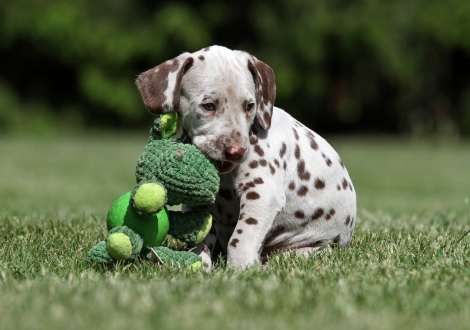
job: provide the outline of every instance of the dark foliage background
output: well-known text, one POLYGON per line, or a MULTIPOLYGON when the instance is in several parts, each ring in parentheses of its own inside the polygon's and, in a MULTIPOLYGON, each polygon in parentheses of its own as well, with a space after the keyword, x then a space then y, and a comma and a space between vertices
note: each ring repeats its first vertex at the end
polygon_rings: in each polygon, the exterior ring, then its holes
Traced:
POLYGON ((1 0, 0 8, 0 131, 14 133, 48 133, 86 127, 109 128, 128 128, 147 127, 149 119, 133 81, 139 73, 185 51, 191 52, 212 44, 220 44, 230 48, 246 50, 270 65, 276 73, 278 91, 276 104, 319 132, 411 133, 417 135, 459 136, 470 132, 470 0, 318 0, 166 1, 134 0, 1 0))

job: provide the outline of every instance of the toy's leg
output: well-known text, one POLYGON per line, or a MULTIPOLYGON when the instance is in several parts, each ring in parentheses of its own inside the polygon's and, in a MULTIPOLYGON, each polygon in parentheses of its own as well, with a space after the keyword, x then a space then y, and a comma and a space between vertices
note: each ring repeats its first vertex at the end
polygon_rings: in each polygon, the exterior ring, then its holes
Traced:
POLYGON ((173 211, 168 211, 170 222, 169 234, 175 238, 185 242, 190 247, 196 246, 203 241, 210 231, 212 224, 212 217, 210 213, 207 209, 201 208, 203 209, 192 209, 185 212, 173 211))
POLYGON ((111 264, 115 261, 114 260, 109 254, 106 247, 106 241, 101 241, 97 244, 88 252, 86 261, 88 262, 86 263, 92 263, 94 262, 100 264, 111 264))
POLYGON ((196 246, 191 251, 202 258, 202 266, 203 270, 208 271, 212 268, 211 256, 217 239, 216 225, 212 221, 212 217, 210 213, 207 209, 193 209, 185 205, 182 209, 186 212, 179 212, 169 211, 170 217, 170 230, 169 234, 185 242, 190 246, 196 246))

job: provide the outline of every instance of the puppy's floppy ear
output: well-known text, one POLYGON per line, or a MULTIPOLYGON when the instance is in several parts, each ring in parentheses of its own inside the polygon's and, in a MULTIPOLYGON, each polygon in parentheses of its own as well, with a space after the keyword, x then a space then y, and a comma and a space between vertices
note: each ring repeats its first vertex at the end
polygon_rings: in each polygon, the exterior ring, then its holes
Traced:
POLYGON ((193 59, 189 53, 185 53, 175 58, 167 61, 139 75, 136 82, 146 108, 152 113, 159 114, 177 110, 179 108, 181 89, 181 84, 182 78, 185 73, 193 64, 193 59))
POLYGON ((274 72, 268 65, 263 62, 256 59, 256 57, 250 55, 248 61, 248 68, 252 74, 255 82, 257 111, 256 118, 262 128, 269 129, 271 125, 271 121, 276 93, 275 77, 274 72))

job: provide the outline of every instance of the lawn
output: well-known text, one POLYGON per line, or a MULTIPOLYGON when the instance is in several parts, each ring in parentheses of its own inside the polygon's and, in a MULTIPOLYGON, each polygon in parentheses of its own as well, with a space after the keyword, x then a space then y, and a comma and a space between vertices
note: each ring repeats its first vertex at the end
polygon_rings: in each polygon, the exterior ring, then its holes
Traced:
POLYGON ((224 271, 222 264, 209 273, 196 273, 139 262, 109 271, 88 268, 85 262, 86 252, 105 235, 104 217, 109 206, 116 197, 133 187, 135 163, 147 141, 147 135, 111 134, 93 134, 58 139, 0 138, 0 329, 241 329, 444 329, 468 329, 470 322, 470 236, 470 207, 464 200, 470 197, 470 144, 466 142, 452 144, 383 137, 331 138, 330 141, 340 154, 350 173, 358 195, 358 215, 354 240, 348 250, 327 248, 305 260, 284 254, 264 269, 252 269, 242 272, 224 271))

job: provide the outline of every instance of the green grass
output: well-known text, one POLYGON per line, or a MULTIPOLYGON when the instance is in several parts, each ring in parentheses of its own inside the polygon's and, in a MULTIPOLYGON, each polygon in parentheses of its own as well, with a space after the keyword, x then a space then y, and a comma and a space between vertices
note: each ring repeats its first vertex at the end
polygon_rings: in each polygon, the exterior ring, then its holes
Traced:
POLYGON ((444 329, 468 329, 470 322, 470 253, 470 210, 464 199, 470 197, 470 145, 466 143, 444 145, 385 138, 332 138, 331 142, 341 155, 352 177, 358 196, 358 215, 354 241, 348 250, 328 248, 306 259, 283 255, 265 268, 240 272, 224 271, 220 265, 209 274, 195 273, 138 262, 109 271, 88 268, 84 261, 88 250, 105 236, 104 216, 113 200, 133 186, 135 164, 147 140, 146 136, 92 134, 85 137, 72 137, 56 140, 0 138, 0 325, 0 329, 240 329, 444 329))

